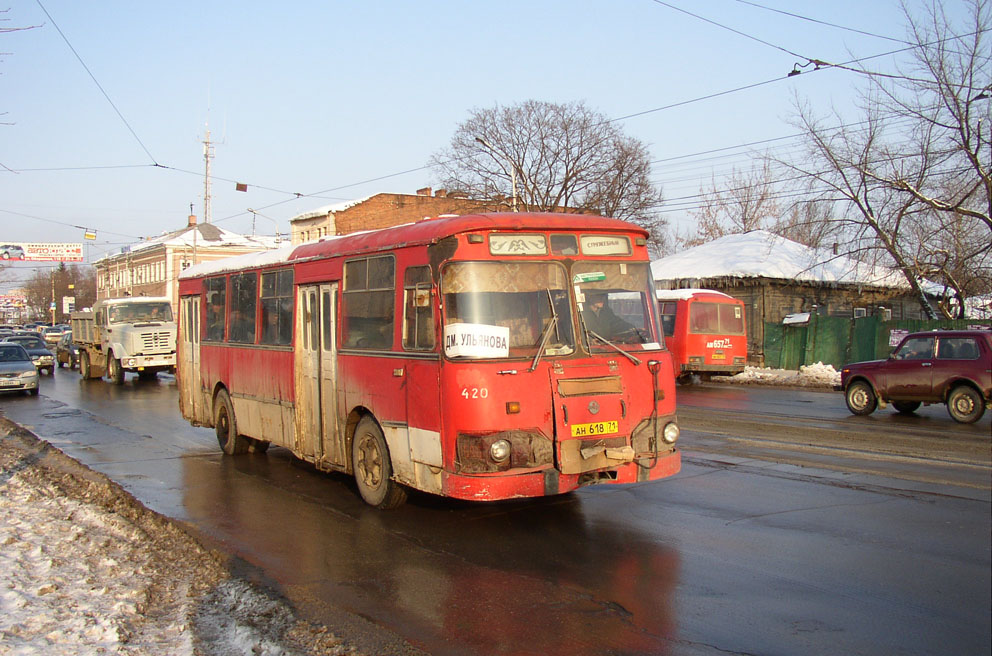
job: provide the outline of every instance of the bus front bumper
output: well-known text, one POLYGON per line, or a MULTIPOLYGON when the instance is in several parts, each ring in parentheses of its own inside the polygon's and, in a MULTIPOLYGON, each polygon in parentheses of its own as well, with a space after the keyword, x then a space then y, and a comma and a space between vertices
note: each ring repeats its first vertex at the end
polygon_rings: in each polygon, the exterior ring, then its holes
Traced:
POLYGON ((459 499, 477 501, 493 501, 520 498, 548 496, 570 492, 580 487, 597 484, 627 484, 662 479, 678 473, 681 467, 681 456, 678 450, 659 454, 656 458, 642 458, 616 467, 577 474, 564 474, 553 468, 530 470, 520 473, 511 472, 494 474, 470 475, 443 473, 443 495, 459 499))

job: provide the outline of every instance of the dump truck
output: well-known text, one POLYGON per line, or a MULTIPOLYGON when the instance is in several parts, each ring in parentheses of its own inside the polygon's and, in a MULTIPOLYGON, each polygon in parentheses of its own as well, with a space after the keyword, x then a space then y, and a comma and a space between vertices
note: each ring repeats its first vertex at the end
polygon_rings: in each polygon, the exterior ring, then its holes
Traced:
POLYGON ((163 371, 174 373, 176 362, 176 327, 169 299, 162 297, 128 297, 112 299, 103 299, 96 302, 90 311, 71 313, 73 342, 77 344, 80 372, 84 379, 101 378, 106 375, 113 384, 123 385, 126 372, 135 372, 142 378, 150 378, 163 371))

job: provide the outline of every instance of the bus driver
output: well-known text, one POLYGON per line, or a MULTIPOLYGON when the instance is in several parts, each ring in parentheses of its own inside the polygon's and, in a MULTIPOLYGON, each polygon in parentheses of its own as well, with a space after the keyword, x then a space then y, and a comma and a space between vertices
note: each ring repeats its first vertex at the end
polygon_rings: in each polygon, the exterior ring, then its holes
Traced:
POLYGON ((585 292, 586 300, 582 313, 585 329, 609 340, 615 339, 621 335, 633 332, 634 326, 616 315, 608 305, 608 293, 603 291, 594 290, 585 292))

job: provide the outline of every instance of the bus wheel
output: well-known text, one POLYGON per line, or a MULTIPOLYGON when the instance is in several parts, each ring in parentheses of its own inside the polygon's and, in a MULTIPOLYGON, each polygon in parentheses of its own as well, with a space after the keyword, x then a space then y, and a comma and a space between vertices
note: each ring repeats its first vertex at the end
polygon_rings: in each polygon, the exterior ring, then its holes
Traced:
POLYGON ((406 499, 406 490, 390 478, 392 474, 390 457, 382 430, 372 417, 366 416, 358 423, 352 443, 352 461, 356 482, 363 500, 370 505, 380 509, 394 508, 404 503, 406 499))
POLYGON ((236 418, 228 392, 222 389, 216 396, 214 411, 214 424, 219 446, 226 455, 238 455, 247 453, 250 444, 247 438, 238 434, 236 418))
POLYGON ((109 363, 108 361, 109 376, 112 383, 116 385, 122 385, 125 380, 125 373, 119 359, 111 352, 108 357, 109 363))

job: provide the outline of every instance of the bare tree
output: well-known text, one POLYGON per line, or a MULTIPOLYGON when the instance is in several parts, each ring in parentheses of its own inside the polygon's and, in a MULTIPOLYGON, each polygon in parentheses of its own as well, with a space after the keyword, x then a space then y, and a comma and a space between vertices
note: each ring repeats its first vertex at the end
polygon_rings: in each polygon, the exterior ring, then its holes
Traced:
POLYGON ((735 168, 729 176, 718 184, 715 177, 709 190, 701 192, 702 202, 700 208, 691 214, 697 219, 696 233, 680 239, 684 246, 689 247, 705 243, 729 234, 738 234, 771 227, 778 218, 779 210, 770 161, 764 161, 761 168, 742 172, 735 168))
POLYGON ((23 286, 28 306, 35 316, 51 318, 49 307, 53 299, 56 304, 56 319, 64 321, 68 318, 62 311, 61 299, 66 296, 74 296, 76 308, 91 307, 96 299, 96 270, 91 266, 66 265, 62 263, 57 267, 48 271, 38 271, 28 279, 23 286))
MULTIPOLYGON (((847 236, 848 254, 893 264, 901 271, 928 316, 938 317, 924 290, 922 280, 929 279, 945 284, 945 300, 937 306, 945 316, 963 316, 966 297, 988 291, 992 246, 992 180, 987 157, 992 152, 990 87, 992 55, 987 36, 992 23, 988 0, 970 0, 967 24, 954 25, 939 1, 928 6, 923 17, 914 16, 904 5, 912 51, 912 65, 894 75, 883 75, 864 69, 851 69, 865 75, 870 84, 862 97, 863 120, 854 127, 830 128, 804 104, 798 102, 796 124, 803 130, 810 158, 805 165, 782 163, 806 175, 820 200, 840 202, 845 211, 840 221, 847 236)), ((836 112, 833 121, 844 123, 836 112)))
POLYGON ((448 147, 434 155, 430 162, 443 187, 476 197, 501 199, 507 210, 555 211, 576 210, 595 212, 634 222, 648 229, 656 243, 666 240, 665 221, 655 210, 661 200, 661 191, 650 182, 650 160, 646 145, 626 135, 605 116, 589 109, 582 102, 559 104, 530 100, 513 106, 473 110, 468 119, 457 127, 448 147))
POLYGON ((816 249, 830 249, 839 252, 839 242, 841 238, 838 223, 833 216, 833 204, 804 200, 792 204, 789 208, 768 230, 780 236, 816 249))

